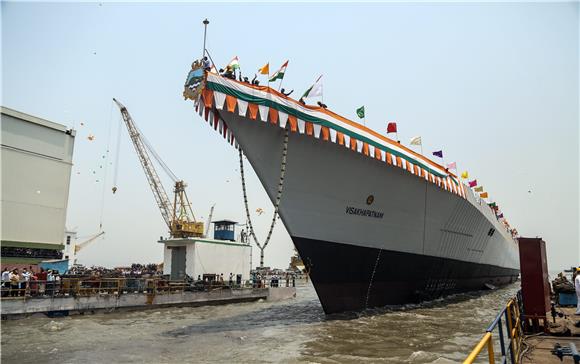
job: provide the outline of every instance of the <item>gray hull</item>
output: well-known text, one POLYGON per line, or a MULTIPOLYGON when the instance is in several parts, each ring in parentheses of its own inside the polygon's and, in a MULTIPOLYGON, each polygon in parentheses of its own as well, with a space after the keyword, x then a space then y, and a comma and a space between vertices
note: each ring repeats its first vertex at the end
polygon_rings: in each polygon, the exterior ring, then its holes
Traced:
MULTIPOLYGON (((503 284, 515 280, 519 267, 517 244, 497 219, 485 202, 478 202, 470 190, 466 198, 449 192, 401 169, 352 151, 342 146, 291 131, 289 140, 286 173, 280 209, 280 215, 310 274, 326 313, 416 301, 455 292, 483 288, 484 283, 503 284), (370 195, 373 201, 367 204, 370 195)), ((271 200, 275 199, 279 178, 284 129, 271 124, 220 111, 220 118, 226 123, 253 167, 271 200)))

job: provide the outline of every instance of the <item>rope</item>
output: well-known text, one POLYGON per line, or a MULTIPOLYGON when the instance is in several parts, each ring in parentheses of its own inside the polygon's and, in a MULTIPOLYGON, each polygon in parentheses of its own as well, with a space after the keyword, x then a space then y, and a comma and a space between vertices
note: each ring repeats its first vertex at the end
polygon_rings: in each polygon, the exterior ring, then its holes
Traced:
POLYGON ((365 309, 369 308, 368 307, 368 303, 371 289, 375 274, 376 270, 376 269, 378 265, 382 250, 382 248, 381 247, 377 256, 369 284, 368 288, 367 293, 365 304, 365 309))
POLYGON ((105 193, 107 185, 107 177, 110 149, 112 125, 113 109, 114 105, 111 101, 110 115, 108 128, 108 132, 106 152, 104 160, 104 173, 102 193, 101 200, 101 207, 100 216, 99 231, 102 231, 105 203, 105 193))
POLYGON ((114 173, 113 182, 113 187, 117 187, 118 176, 119 164, 119 160, 121 144, 121 133, 123 125, 121 114, 119 114, 118 121, 119 121, 118 125, 117 136, 116 150, 115 161, 114 173))
POLYGON ((242 185, 244 203, 249 230, 249 233, 252 237, 255 243, 262 251, 261 258, 261 265, 263 262, 263 251, 269 242, 275 225, 283 190, 285 172, 286 168, 287 154, 289 135, 289 129, 286 127, 284 136, 282 156, 280 174, 278 188, 274 206, 274 211, 272 220, 268 234, 264 243, 260 244, 255 234, 250 215, 245 180, 242 149, 239 147, 240 170, 242 185))

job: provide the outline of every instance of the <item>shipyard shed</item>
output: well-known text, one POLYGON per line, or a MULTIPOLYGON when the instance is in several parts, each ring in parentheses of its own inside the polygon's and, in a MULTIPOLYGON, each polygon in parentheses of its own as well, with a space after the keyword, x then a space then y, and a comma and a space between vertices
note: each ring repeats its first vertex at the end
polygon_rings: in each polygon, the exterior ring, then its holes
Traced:
POLYGON ((61 259, 65 232, 65 222, 67 209, 75 136, 75 131, 62 125, 2 106, 1 111, 1 226, 2 264, 14 266, 19 265, 33 265, 45 259, 61 259))
POLYGON ((231 273, 236 281, 237 276, 241 274, 241 282, 247 281, 250 277, 252 249, 250 245, 234 241, 200 238, 188 238, 184 239, 163 239, 158 242, 164 244, 164 262, 163 267, 165 275, 170 275, 170 280, 179 280, 184 279, 186 275, 194 279, 201 278, 212 275, 223 276, 224 281, 228 281, 231 273))

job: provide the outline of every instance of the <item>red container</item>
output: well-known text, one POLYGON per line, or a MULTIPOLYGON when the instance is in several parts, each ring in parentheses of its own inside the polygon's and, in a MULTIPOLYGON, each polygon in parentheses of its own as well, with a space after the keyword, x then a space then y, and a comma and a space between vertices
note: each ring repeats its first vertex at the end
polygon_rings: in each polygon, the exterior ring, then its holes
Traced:
POLYGON ((519 238, 519 249, 521 277, 522 295, 525 317, 530 318, 535 318, 546 317, 546 313, 550 311, 551 307, 550 302, 550 285, 548 275, 545 242, 540 238, 519 238))

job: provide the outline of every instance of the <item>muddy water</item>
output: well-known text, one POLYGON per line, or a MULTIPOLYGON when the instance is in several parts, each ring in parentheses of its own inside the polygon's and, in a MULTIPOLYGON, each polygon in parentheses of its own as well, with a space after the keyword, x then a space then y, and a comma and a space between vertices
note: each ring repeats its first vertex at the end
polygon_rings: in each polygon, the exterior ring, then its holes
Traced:
POLYGON ((133 312, 101 314, 60 318, 33 317, 19 320, 1 322, 2 363, 200 363, 359 363, 363 362, 412 363, 454 363, 462 361, 506 300, 515 293, 520 283, 516 283, 509 287, 482 294, 464 294, 423 304, 373 310, 360 314, 341 315, 330 317, 324 315, 312 286, 308 284, 298 286, 297 299, 281 302, 259 302, 192 308, 172 308, 133 312))

